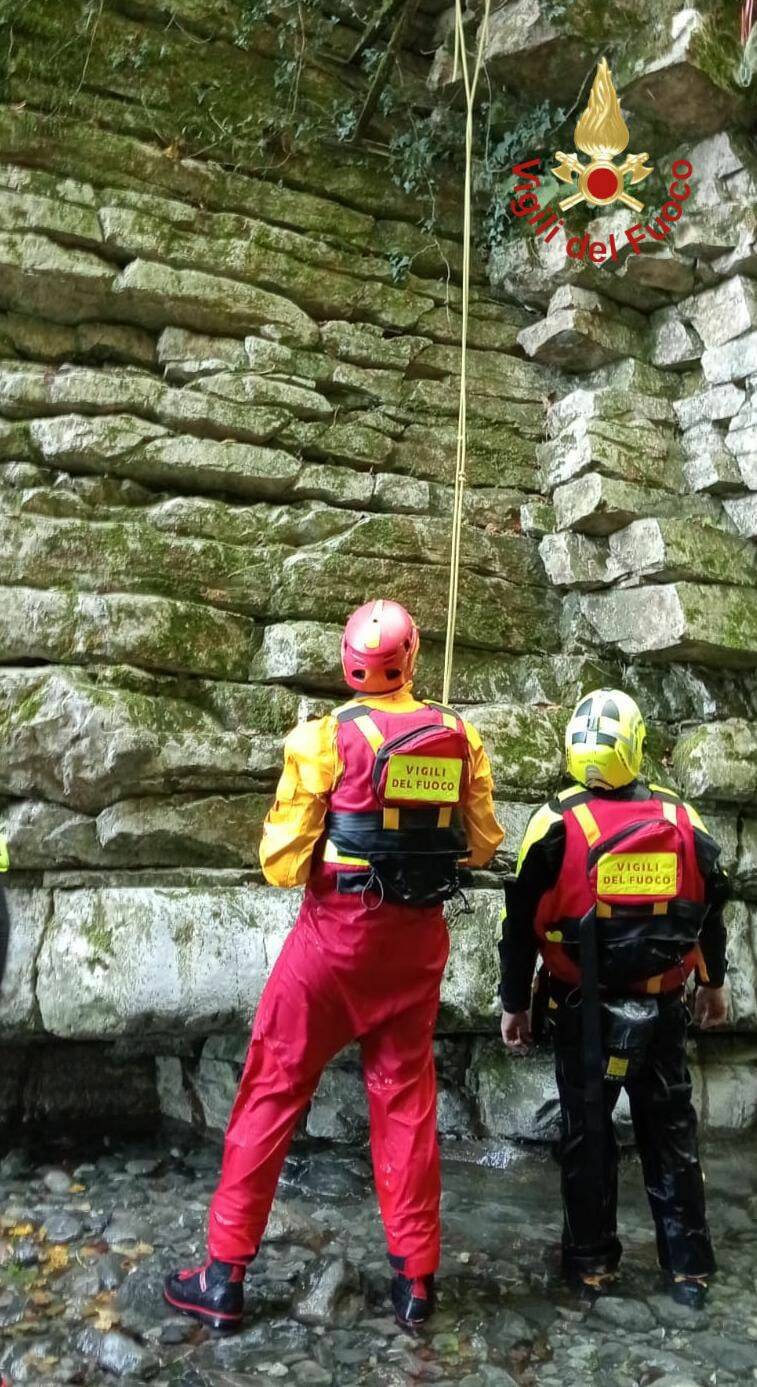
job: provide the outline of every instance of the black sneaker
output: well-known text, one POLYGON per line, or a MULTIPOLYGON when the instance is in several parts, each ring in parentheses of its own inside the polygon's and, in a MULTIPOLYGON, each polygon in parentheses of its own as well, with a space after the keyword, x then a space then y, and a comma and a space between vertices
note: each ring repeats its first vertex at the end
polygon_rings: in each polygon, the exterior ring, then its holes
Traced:
POLYGON ((435 1308, 434 1274, 416 1278, 409 1278, 399 1273, 395 1273, 392 1279, 391 1296, 397 1322, 401 1327, 413 1330, 418 1328, 429 1319, 435 1308))
POLYGON ((173 1308, 201 1322, 219 1333, 233 1333, 241 1326, 244 1300, 243 1287, 245 1269, 243 1265, 210 1260, 202 1267, 173 1271, 165 1280, 163 1293, 165 1301, 173 1308))
POLYGON ((704 1310, 709 1289, 708 1278, 704 1276, 687 1276, 682 1274, 668 1273, 666 1278, 670 1295, 676 1303, 694 1310, 704 1310))

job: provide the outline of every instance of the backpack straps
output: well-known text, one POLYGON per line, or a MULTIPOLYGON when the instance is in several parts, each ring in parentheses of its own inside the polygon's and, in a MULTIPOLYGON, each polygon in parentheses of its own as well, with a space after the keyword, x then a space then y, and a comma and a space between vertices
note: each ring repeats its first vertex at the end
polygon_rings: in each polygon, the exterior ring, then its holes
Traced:
POLYGON ((376 755, 384 743, 385 737, 372 717, 368 708, 360 702, 351 702, 336 710, 333 715, 340 724, 352 722, 364 737, 376 755))
POLYGON ((569 807, 582 832, 590 848, 601 838, 601 830, 587 803, 579 803, 569 807))
POLYGON ((451 729, 463 730, 463 719, 451 709, 441 703, 431 700, 423 700, 424 705, 437 711, 442 714, 443 725, 451 729))

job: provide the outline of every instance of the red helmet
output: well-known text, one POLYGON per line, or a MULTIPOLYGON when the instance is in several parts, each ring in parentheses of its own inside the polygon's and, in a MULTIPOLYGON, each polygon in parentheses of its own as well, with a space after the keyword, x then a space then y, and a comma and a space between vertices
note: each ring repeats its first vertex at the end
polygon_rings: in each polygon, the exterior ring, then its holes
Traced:
POLYGON ((390 600, 375 600, 367 603, 356 610, 347 621, 342 639, 341 656, 345 680, 350 688, 364 693, 381 694, 398 689, 412 677, 419 646, 419 632, 410 614, 399 604, 390 600))

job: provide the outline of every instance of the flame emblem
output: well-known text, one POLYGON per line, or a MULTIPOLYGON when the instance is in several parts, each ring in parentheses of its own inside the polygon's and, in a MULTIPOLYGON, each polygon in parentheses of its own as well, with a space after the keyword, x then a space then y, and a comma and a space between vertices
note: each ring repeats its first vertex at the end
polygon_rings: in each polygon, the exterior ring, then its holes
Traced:
POLYGON ((585 165, 575 153, 556 152, 557 165, 551 170, 560 181, 573 184, 575 175, 578 179, 577 191, 560 201, 560 209, 565 210, 582 201, 602 208, 619 200, 639 212, 645 204, 625 190, 625 179, 630 176, 630 184, 640 184, 653 170, 653 166, 646 166, 648 153, 628 155, 622 164, 615 164, 614 159, 625 150, 629 141, 629 132, 623 117, 607 60, 603 57, 598 65, 587 106, 579 118, 575 128, 575 144, 591 161, 585 165))

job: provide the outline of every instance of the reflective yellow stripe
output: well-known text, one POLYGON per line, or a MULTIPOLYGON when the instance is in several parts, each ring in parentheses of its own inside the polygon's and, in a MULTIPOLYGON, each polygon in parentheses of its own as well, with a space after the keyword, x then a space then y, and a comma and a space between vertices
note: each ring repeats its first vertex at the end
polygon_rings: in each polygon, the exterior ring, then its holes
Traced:
POLYGON ((369 867, 370 863, 366 860, 355 857, 340 855, 336 846, 331 840, 327 840, 324 850, 323 861, 330 864, 345 865, 365 867, 369 867))
POLYGON ((453 729, 458 729, 458 720, 453 714, 444 712, 442 716, 444 725, 448 728, 453 729))
POLYGON ((604 901, 598 900, 596 906, 596 914, 598 918, 611 918, 612 914, 612 910, 610 905, 604 901))
POLYGON ((601 831, 592 813, 586 804, 581 804, 573 807, 572 811, 590 847, 601 837, 601 831))
POLYGON ((581 794, 585 793, 585 787, 579 785, 575 785, 563 790, 558 793, 557 798, 560 802, 562 802, 581 794))
POLYGON ((701 982, 705 984, 709 983, 709 975, 704 957, 700 945, 697 944, 695 951, 696 955, 696 965, 700 978, 701 982))
POLYGON ((5 872, 9 870, 9 856, 7 844, 4 837, 0 836, 0 872, 5 872))
POLYGON ((444 806, 439 809, 437 824, 438 828, 446 828, 450 826, 452 817, 452 806, 444 806))
POLYGON ((675 825, 677 824, 677 807, 675 804, 668 801, 662 801, 662 812, 667 821, 675 825))
POLYGON ((658 975, 647 980, 645 990, 648 994, 659 994, 661 990, 663 975, 658 975))
POLYGON ((684 803, 684 808, 687 815, 692 826, 703 832, 707 832, 706 826, 697 811, 689 803, 684 803))
POLYGON ((383 828, 390 830, 399 830, 400 825, 399 808, 387 806, 383 808, 383 828))
POLYGON ((378 753, 384 742, 384 736, 369 714, 362 714, 354 720, 354 724, 369 743, 374 753, 378 753))
POLYGON ((659 901, 653 903, 653 915, 658 916, 667 914, 668 910, 668 901, 659 901))
POLYGON ((521 867, 531 847, 546 835, 552 825, 561 822, 562 816, 550 809, 549 804, 543 806, 534 813, 528 823, 519 852, 517 863, 516 872, 520 872, 521 867))
POLYGON ((656 785, 650 782, 648 788, 653 792, 662 793, 673 797, 676 801, 679 797, 676 792, 676 791, 667 786, 656 785))

